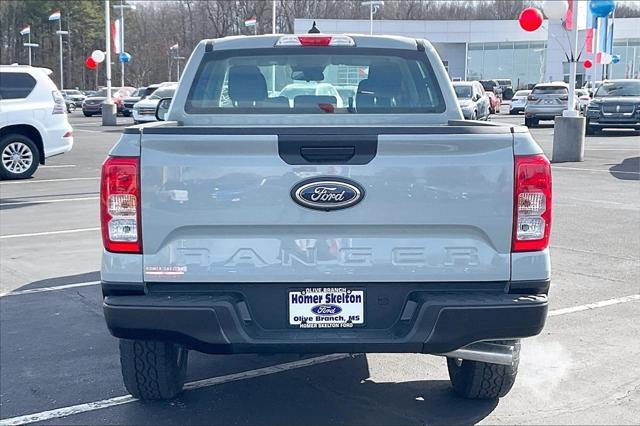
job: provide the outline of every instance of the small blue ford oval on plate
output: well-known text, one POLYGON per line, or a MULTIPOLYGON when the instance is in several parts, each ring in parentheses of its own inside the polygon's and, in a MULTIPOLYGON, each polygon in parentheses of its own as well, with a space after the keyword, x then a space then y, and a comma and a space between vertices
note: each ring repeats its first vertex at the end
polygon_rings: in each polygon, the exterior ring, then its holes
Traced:
POLYGON ((313 209, 330 211, 341 209, 353 206, 361 201, 364 197, 364 190, 358 183, 344 178, 313 178, 300 182, 292 189, 291 194, 293 200, 301 206, 313 209))
POLYGON ((342 308, 336 305, 330 304, 320 304, 322 305, 317 305, 312 307, 311 310, 314 314, 321 315, 336 315, 342 312, 342 308))

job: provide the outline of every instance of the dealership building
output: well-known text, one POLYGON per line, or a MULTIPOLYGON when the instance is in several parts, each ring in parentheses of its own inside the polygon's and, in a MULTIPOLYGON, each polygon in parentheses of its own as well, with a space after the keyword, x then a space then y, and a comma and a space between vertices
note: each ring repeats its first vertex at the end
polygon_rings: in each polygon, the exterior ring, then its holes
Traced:
MULTIPOLYGON (((438 52, 453 80, 511 79, 514 88, 525 88, 538 82, 568 80, 569 66, 564 52, 569 52, 567 35, 559 22, 545 21, 541 28, 533 32, 525 32, 516 20, 424 20, 373 20, 373 34, 398 35, 429 40, 438 52)), ((617 18, 614 25, 613 54, 620 56, 620 62, 610 65, 609 78, 640 78, 640 18, 617 18)), ((321 32, 330 34, 345 33, 369 34, 370 20, 350 20, 316 19, 316 23, 321 32)), ((583 61, 589 59, 595 63, 593 56, 584 49, 577 67, 577 83, 581 85, 595 76, 597 81, 603 78, 603 65, 595 65, 595 69, 584 69, 583 61)), ((295 19, 295 33, 304 33, 312 27, 313 19, 295 19)), ((580 31, 579 51, 583 47, 586 31, 580 31)))

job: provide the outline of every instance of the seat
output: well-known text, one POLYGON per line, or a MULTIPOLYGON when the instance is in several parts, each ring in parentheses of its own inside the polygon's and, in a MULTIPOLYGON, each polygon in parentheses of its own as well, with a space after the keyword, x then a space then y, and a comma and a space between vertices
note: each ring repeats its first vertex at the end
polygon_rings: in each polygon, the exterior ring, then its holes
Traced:
POLYGON ((238 65, 230 68, 228 79, 228 90, 229 96, 235 106, 240 107, 253 107, 258 102, 265 101, 268 97, 267 85, 263 74, 262 74, 257 66, 243 65, 238 65))
POLYGON ((378 108, 389 107, 393 106, 397 101, 401 94, 400 69, 396 64, 390 63, 379 63, 377 64, 372 64, 369 68, 368 78, 363 80, 359 83, 356 95, 356 108, 360 112, 378 108))

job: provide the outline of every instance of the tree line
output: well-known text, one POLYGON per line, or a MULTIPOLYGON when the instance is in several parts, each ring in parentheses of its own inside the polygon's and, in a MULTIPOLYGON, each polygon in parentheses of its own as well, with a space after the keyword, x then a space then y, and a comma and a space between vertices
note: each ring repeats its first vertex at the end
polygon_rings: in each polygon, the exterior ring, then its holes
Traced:
MULTIPOLYGON (((234 35, 272 32, 272 0, 173 0, 173 1, 129 2, 136 5, 136 10, 124 9, 125 51, 131 55, 131 62, 125 65, 125 85, 137 86, 176 79, 175 52, 168 49, 178 43, 180 56, 188 58, 192 50, 200 40, 234 35), (244 21, 252 16, 257 18, 256 28, 244 26, 244 21)), ((58 28, 58 21, 47 21, 52 10, 61 9, 62 29, 70 31, 68 36, 63 36, 64 80, 65 87, 93 88, 104 83, 104 66, 99 66, 97 70, 88 70, 83 63, 94 49, 104 49, 104 2, 100 0, 1 0, 0 5, 0 64, 28 63, 28 50, 22 45, 28 38, 19 34, 26 24, 31 24, 31 41, 40 45, 32 50, 32 65, 47 67, 54 71, 52 79, 58 82, 59 54, 58 37, 55 32, 58 28)), ((490 19, 516 19, 524 7, 541 3, 533 0, 487 0, 480 2, 412 0, 387 0, 375 15, 375 19, 419 20, 490 19)), ((369 19, 369 9, 361 5, 361 0, 277 0, 276 28, 278 33, 293 33, 295 18, 336 19, 369 19)), ((640 17, 640 9, 619 3, 615 17, 640 17)), ((112 54, 112 81, 114 85, 120 85, 120 65, 112 54)), ((111 8, 111 20, 120 16, 120 10, 111 8)), ((112 0, 111 5, 119 4, 120 0, 112 0)))

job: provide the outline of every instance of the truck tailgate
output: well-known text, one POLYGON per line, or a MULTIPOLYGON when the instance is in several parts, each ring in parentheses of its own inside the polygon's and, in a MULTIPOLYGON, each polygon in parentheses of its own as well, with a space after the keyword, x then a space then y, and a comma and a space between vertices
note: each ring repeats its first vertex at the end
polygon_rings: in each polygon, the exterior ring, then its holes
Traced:
MULTIPOLYGON (((160 128, 144 130, 141 141, 142 230, 145 282, 280 282, 312 283, 316 282, 461 281, 507 281, 510 277, 510 255, 513 207, 513 136, 507 132, 473 134, 442 131, 427 127, 396 133, 363 128, 362 133, 377 140, 374 158, 366 164, 287 164, 279 154, 279 129, 266 128, 261 131, 234 128, 216 129, 181 127, 179 133, 160 128), (358 205, 335 211, 312 210, 295 203, 290 194, 292 188, 303 180, 317 176, 346 178, 361 185, 367 194, 358 205)), ((328 137, 333 133, 344 140, 344 130, 318 128, 315 133, 328 137)), ((365 138, 357 130, 351 129, 349 139, 365 138)))

